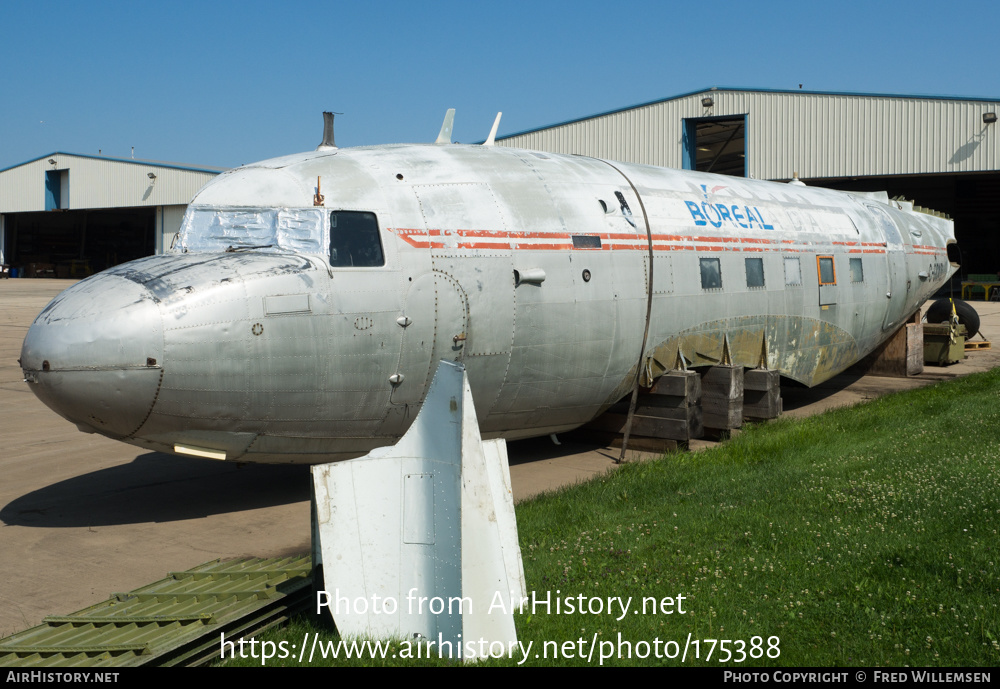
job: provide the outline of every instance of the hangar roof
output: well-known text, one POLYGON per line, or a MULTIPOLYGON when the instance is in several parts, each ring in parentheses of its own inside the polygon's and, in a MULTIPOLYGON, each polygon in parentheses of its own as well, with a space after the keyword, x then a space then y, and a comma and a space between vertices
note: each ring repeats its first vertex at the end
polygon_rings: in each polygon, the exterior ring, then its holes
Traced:
POLYGON ((1000 124, 984 122, 983 114, 1000 111, 1000 99, 937 96, 712 87, 497 138, 497 144, 564 153, 574 153, 617 160, 679 168, 686 167, 691 123, 744 118, 746 174, 761 179, 790 179, 795 171, 803 178, 819 178, 991 171, 1000 169, 1000 124), (703 99, 711 97, 712 106, 703 106, 703 99))
POLYGON ((59 209, 109 208, 187 204, 199 188, 226 168, 188 165, 179 163, 78 154, 57 151, 0 171, 0 213, 25 212, 59 209))
POLYGON ((174 169, 219 174, 229 168, 210 166, 198 166, 174 162, 147 160, 149 159, 119 158, 100 155, 80 154, 57 151, 5 168, 0 169, 0 173, 5 172, 30 163, 60 155, 80 158, 123 163, 142 164, 174 169))

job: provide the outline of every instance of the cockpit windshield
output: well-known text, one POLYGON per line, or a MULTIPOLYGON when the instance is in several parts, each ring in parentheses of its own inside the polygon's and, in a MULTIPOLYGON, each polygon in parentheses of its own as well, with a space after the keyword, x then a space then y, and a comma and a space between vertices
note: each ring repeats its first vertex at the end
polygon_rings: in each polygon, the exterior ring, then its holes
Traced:
POLYGON ((272 209, 250 208, 225 208, 205 206, 189 206, 182 222, 179 236, 173 250, 181 252, 200 252, 263 248, 277 248, 302 253, 323 255, 327 253, 330 237, 330 224, 328 216, 324 208, 288 208, 272 209))

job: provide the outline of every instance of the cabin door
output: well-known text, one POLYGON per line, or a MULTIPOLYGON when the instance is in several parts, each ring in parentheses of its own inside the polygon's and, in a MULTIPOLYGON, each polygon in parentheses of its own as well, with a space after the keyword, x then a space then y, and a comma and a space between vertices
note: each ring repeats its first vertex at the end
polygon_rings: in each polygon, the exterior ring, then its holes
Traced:
POLYGON ((437 326, 434 338, 434 369, 439 358, 461 361, 466 366, 478 418, 482 424, 494 406, 506 378, 511 356, 515 303, 512 249, 503 215, 489 186, 481 183, 414 185, 429 238, 436 291, 437 326))
POLYGON ((403 376, 396 385, 390 402, 394 405, 413 405, 422 401, 440 360, 461 361, 464 353, 463 335, 467 330, 468 308, 466 296, 455 280, 437 271, 430 271, 415 277, 410 281, 402 313, 397 322, 402 331, 402 343, 398 373, 403 376))
POLYGON ((819 255, 817 258, 817 270, 819 289, 819 303, 821 308, 827 308, 838 303, 838 294, 837 279, 835 267, 835 257, 832 255, 819 255))

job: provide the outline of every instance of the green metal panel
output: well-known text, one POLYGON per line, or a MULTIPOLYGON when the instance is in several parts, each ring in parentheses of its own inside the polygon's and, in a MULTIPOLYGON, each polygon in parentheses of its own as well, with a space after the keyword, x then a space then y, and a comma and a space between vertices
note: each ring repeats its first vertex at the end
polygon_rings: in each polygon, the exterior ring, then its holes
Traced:
POLYGON ((292 606, 307 605, 312 582, 310 557, 305 555, 291 558, 213 561, 187 571, 170 573, 167 578, 127 593, 114 594, 110 599, 70 615, 47 617, 42 625, 0 640, 0 666, 34 667, 53 666, 99 667, 200 664, 218 655, 220 634, 225 634, 227 640, 258 632, 286 619, 292 606))

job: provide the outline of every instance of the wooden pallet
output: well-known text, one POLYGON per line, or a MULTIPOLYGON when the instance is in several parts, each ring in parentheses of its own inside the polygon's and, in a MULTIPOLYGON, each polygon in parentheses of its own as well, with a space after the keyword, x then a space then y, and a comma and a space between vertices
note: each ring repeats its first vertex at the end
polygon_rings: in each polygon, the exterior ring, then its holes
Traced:
POLYGON ((965 341, 965 350, 967 351, 986 350, 991 349, 991 341, 965 341))

